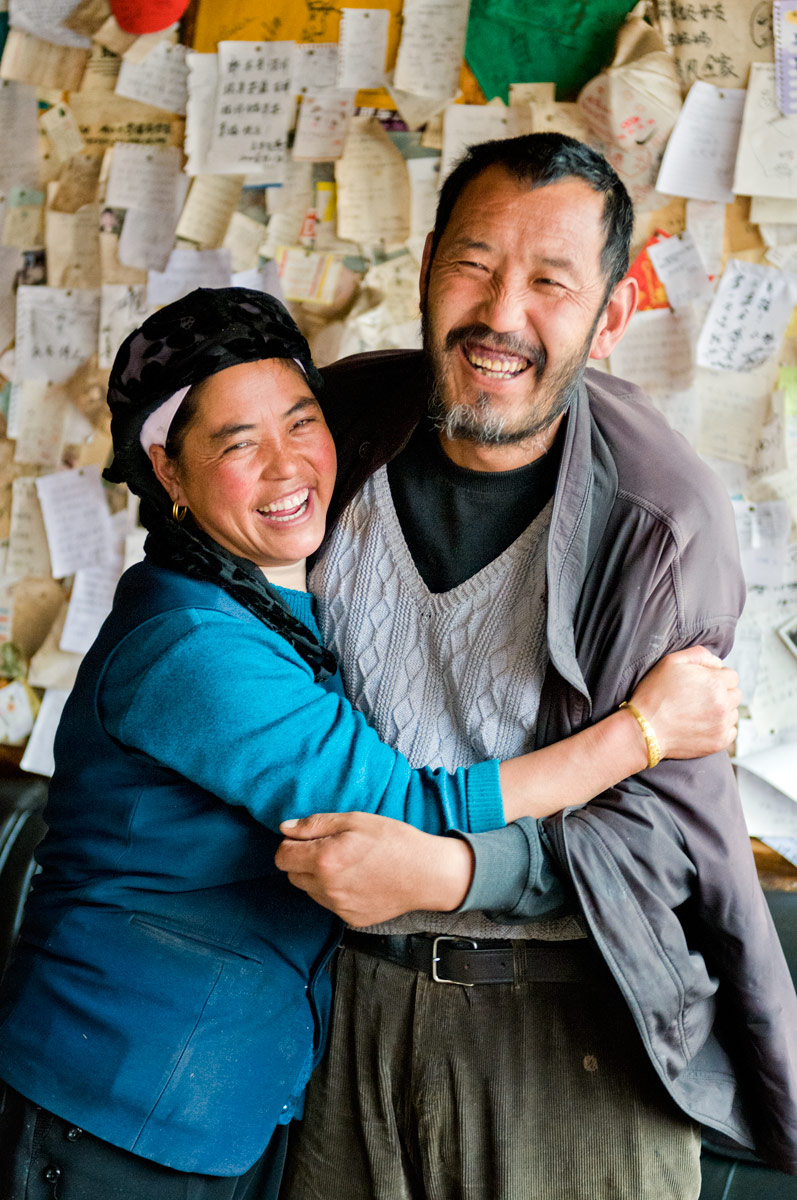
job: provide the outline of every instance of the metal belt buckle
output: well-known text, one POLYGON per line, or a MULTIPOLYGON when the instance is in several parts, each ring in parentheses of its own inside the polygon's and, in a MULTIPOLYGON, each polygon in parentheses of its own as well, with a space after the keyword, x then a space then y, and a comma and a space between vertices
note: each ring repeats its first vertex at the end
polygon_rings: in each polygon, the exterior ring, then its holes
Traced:
POLYGON ((475 984, 442 978, 437 971, 437 964, 441 961, 438 952, 438 944, 443 941, 462 942, 467 942, 471 944, 474 949, 478 949, 478 943, 472 939, 459 937, 452 935, 440 935, 435 937, 432 949, 432 969, 431 973, 433 981, 439 983, 452 984, 460 986, 471 987, 475 984))

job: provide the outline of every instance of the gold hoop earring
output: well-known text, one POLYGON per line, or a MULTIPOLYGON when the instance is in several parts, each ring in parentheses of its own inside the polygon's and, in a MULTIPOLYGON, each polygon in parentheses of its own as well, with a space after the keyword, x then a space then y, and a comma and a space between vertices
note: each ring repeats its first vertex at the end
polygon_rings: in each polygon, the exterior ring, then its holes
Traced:
POLYGON ((188 506, 180 506, 177 501, 173 501, 172 513, 173 519, 177 522, 182 522, 185 518, 188 511, 188 506))

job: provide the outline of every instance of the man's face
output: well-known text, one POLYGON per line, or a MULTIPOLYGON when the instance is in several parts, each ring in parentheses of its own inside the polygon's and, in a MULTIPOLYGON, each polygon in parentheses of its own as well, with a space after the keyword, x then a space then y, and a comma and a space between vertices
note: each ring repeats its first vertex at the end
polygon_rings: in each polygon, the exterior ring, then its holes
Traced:
POLYGON ((436 385, 433 407, 445 439, 461 439, 483 445, 514 445, 536 436, 551 425, 569 404, 595 342, 604 306, 606 282, 599 262, 606 235, 602 225, 604 198, 578 178, 568 178, 532 190, 499 167, 490 167, 468 184, 457 201, 432 261, 422 269, 422 301, 424 345, 432 364, 436 385))

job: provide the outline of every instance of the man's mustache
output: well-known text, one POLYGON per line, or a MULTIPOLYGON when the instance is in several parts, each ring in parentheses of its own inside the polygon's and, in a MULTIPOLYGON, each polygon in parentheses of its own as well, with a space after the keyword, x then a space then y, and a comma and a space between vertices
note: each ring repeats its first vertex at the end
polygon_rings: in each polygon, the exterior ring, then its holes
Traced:
POLYGON ((476 323, 451 329, 446 336, 444 344, 446 350, 450 351, 458 346, 475 342, 498 353, 504 353, 527 358, 534 367, 538 376, 544 371, 547 361, 547 355, 544 347, 532 344, 515 335, 499 335, 487 325, 476 323))

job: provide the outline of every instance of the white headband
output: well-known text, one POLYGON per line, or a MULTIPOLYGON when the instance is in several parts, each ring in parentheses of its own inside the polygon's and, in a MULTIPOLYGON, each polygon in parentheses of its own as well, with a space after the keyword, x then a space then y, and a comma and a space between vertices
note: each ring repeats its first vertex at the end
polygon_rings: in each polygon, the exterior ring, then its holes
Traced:
POLYGON ((174 394, 151 413, 142 426, 139 437, 140 442, 145 452, 149 454, 150 447, 155 444, 160 445, 165 445, 170 427, 180 405, 190 389, 189 387, 184 387, 174 394))

